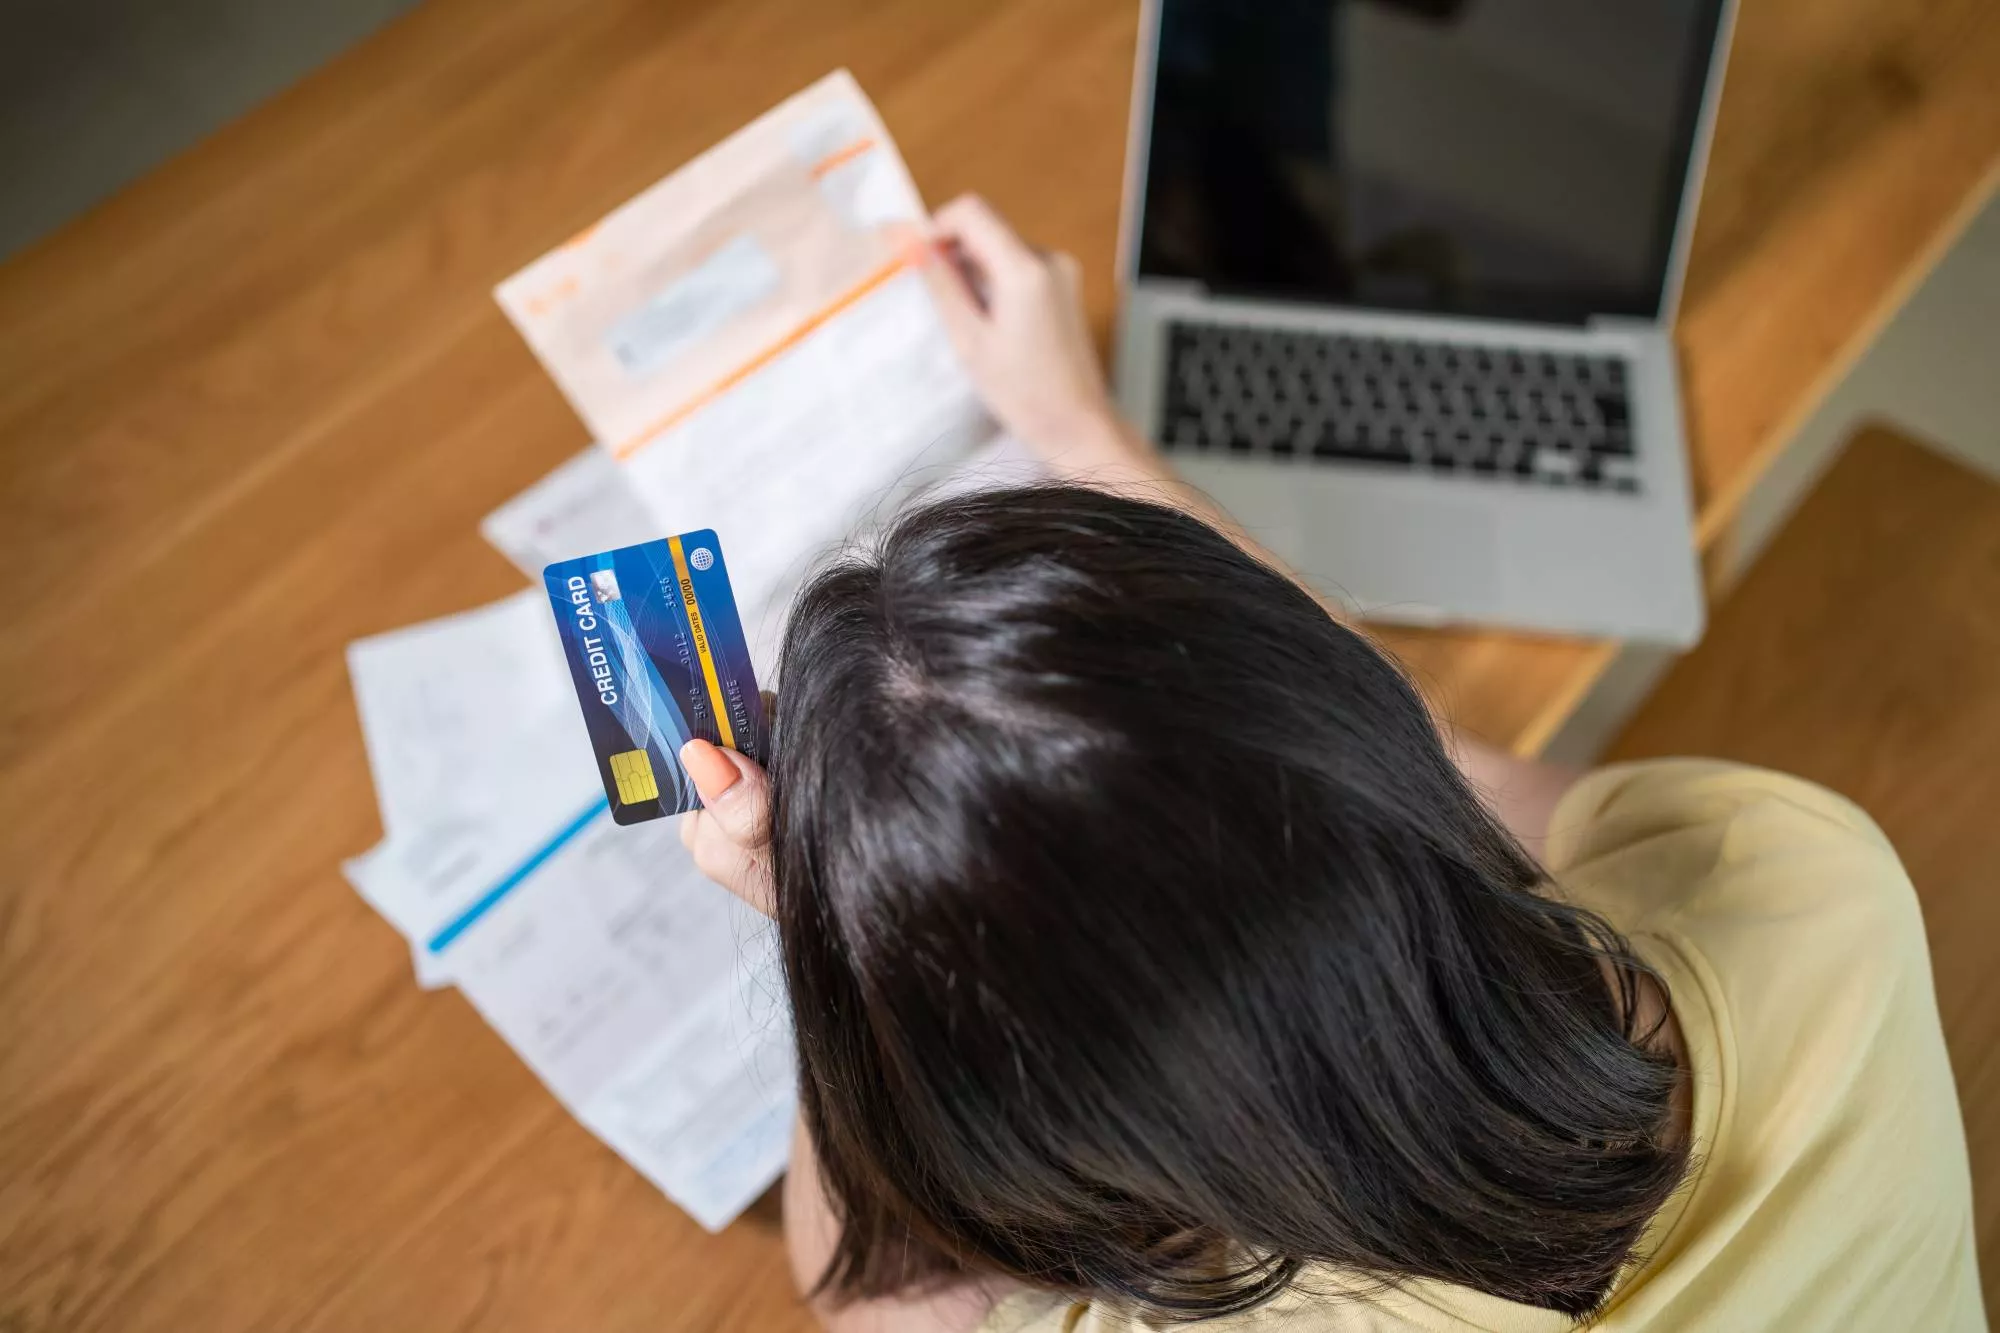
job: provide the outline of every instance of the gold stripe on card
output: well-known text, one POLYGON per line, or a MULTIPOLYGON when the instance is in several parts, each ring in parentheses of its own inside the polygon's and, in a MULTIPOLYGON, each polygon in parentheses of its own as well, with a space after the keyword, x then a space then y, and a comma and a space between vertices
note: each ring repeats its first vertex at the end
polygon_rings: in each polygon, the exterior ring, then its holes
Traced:
POLYGON ((683 546, 679 537, 671 537, 669 543, 678 585, 722 743, 732 749, 736 748, 728 712, 692 581, 683 546))

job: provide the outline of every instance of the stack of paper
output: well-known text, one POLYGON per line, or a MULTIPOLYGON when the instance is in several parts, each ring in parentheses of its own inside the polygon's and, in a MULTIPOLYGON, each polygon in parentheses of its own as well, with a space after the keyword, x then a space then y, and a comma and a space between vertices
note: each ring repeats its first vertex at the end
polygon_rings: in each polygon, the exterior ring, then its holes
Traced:
POLYGON ((496 604, 352 644, 348 658, 385 829, 384 841, 345 866, 355 889, 409 940, 423 985, 455 985, 583 1123, 711 1230, 726 1224, 782 1172, 793 1107, 791 1035, 771 924, 695 871, 670 820, 621 827, 612 822, 539 578, 545 564, 696 528, 714 527, 729 549, 733 581, 761 681, 775 688, 776 644, 792 592, 829 545, 861 534, 914 494, 1024 480, 1034 466, 992 430, 955 362, 913 263, 925 220, 920 199, 874 110, 844 71, 819 82, 500 286, 495 294, 602 445, 580 454, 485 519, 482 533, 537 585, 496 604))
POLYGON ((612 822, 544 596, 536 587, 484 608, 353 644, 349 663, 387 835, 377 847, 346 864, 349 882, 412 943, 418 977, 425 985, 455 984, 574 1114, 706 1227, 722 1227, 783 1170, 793 1103, 790 1038, 771 924, 698 874, 681 847, 670 819, 623 828, 612 822))

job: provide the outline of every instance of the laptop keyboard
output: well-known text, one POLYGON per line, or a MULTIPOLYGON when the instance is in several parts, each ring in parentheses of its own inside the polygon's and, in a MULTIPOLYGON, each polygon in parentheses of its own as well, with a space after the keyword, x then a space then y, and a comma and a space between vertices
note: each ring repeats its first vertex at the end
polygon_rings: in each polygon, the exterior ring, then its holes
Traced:
POLYGON ((1169 325, 1162 448, 1176 451, 1276 456, 1625 493, 1639 491, 1624 360, 1616 357, 1306 331, 1176 322, 1169 325))

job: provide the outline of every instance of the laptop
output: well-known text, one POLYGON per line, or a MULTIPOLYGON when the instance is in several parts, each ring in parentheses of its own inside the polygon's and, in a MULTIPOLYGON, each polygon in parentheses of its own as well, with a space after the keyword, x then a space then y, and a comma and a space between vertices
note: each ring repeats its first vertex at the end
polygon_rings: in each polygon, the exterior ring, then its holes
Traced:
POLYGON ((1120 250, 1121 306, 1114 376, 1121 405, 1181 472, 1312 583, 1366 618, 1415 623, 1463 622, 1689 645, 1704 620, 1672 329, 1730 26, 1728 0, 1152 0, 1143 18, 1120 250))

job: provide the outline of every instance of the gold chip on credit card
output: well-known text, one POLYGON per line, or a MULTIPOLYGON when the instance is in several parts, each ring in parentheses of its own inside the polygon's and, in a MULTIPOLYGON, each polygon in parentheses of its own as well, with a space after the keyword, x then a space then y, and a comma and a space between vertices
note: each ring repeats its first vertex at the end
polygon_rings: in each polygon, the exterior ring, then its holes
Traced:
POLYGON ((659 800, 659 790, 648 752, 642 749, 610 754, 608 761, 618 792, 621 804, 632 805, 659 800))

